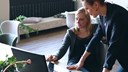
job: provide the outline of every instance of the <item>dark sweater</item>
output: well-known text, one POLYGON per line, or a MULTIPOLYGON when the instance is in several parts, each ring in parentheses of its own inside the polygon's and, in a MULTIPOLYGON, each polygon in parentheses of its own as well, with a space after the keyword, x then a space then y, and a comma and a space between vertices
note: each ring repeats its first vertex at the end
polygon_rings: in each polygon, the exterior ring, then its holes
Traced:
MULTIPOLYGON (((68 63, 67 64, 69 65, 76 64, 79 60, 81 58, 81 54, 82 56, 84 52, 86 48, 86 47, 91 39, 93 35, 93 34, 86 38, 81 38, 77 37, 77 35, 71 30, 73 29, 68 29, 66 34, 63 40, 63 43, 59 51, 56 56, 59 58, 57 59, 60 59, 64 56, 68 49, 69 48, 68 63)), ((98 72, 94 70, 99 69, 99 65, 100 61, 99 63, 100 59, 100 55, 99 54, 100 50, 97 50, 101 48, 95 48, 97 49, 94 49, 92 54, 89 56, 85 62, 85 63, 84 67, 90 71, 91 72, 98 72), (91 71, 92 70, 94 71, 91 71)), ((95 45, 95 47, 101 47, 100 44, 101 46, 100 42, 99 44, 95 45)))

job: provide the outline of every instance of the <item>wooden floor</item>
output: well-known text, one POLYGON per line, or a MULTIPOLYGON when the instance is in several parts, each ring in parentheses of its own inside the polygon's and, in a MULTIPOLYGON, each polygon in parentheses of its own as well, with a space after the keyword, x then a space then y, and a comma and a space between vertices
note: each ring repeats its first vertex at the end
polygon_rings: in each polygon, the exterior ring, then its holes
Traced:
POLYGON ((61 45, 62 41, 63 38, 66 32, 66 29, 68 28, 57 28, 59 29, 48 30, 50 31, 45 31, 41 34, 34 36, 31 37, 26 39, 21 39, 20 41, 17 45, 17 47, 27 50, 41 54, 46 54, 44 55, 53 54, 53 52, 56 52, 61 45))
MULTIPOLYGON (((19 43, 17 45, 18 48, 20 48, 30 51, 40 54, 48 56, 46 55, 48 55, 56 53, 59 48, 60 48, 62 41, 67 29, 66 27, 61 27, 63 28, 59 28, 47 31, 43 31, 41 34, 33 36, 29 38, 25 39, 21 39, 19 43)), ((116 68, 117 69, 118 64, 116 61, 116 65, 115 63, 114 68, 111 72, 116 72, 116 68)), ((64 61, 68 58, 66 56, 62 59, 64 61)))

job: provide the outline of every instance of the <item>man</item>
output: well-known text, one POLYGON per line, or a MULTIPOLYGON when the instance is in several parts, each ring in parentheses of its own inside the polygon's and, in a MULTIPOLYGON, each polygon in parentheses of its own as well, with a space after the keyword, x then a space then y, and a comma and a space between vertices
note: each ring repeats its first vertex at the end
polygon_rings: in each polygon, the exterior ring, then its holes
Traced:
POLYGON ((89 44, 86 49, 86 50, 81 58, 77 64, 75 65, 76 69, 78 69, 82 67, 84 63, 85 60, 86 62, 86 59, 89 55, 93 53, 93 49, 95 48, 94 45, 98 42, 100 41, 103 36, 106 36, 107 40, 108 48, 105 60, 103 72, 110 72, 110 69, 111 71, 113 65, 115 62, 115 60, 119 60, 118 61, 122 67, 121 66, 121 71, 119 72, 128 72, 128 56, 125 55, 128 55, 128 14, 127 10, 120 6, 115 4, 108 3, 103 0, 81 0, 82 4, 84 7, 89 13, 91 15, 94 17, 97 17, 99 14, 100 19, 100 23, 97 30, 95 34, 91 40, 89 44))

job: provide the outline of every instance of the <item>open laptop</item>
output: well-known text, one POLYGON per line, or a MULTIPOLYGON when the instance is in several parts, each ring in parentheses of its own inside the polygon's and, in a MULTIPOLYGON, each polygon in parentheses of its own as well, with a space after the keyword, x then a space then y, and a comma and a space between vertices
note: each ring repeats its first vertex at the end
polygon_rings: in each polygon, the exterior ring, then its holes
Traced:
POLYGON ((13 55, 15 56, 18 61, 26 60, 31 59, 32 63, 31 64, 27 64, 23 69, 21 72, 48 72, 48 68, 46 62, 45 56, 43 55, 36 54, 28 51, 17 48, 11 48, 12 50, 13 55))

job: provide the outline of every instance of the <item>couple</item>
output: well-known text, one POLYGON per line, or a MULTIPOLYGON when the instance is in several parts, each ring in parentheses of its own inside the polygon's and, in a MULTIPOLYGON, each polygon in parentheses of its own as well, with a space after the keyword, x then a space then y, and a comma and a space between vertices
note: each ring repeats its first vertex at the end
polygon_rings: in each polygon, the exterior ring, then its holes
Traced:
POLYGON ((119 62, 120 66, 118 72, 128 72, 128 56, 124 56, 128 54, 128 33, 127 35, 128 27, 127 20, 128 22, 128 12, 122 7, 118 5, 109 3, 104 0, 81 0, 82 6, 83 4, 84 9, 82 8, 78 9, 78 10, 75 15, 75 27, 68 30, 65 36, 64 41, 61 48, 57 55, 53 55, 49 56, 48 60, 56 61, 60 59, 65 53, 67 51, 68 47, 70 47, 68 65, 71 65, 66 68, 71 69, 76 69, 83 70, 83 72, 101 72, 99 71, 106 72, 110 72, 110 71, 116 59, 119 62), (97 54, 97 50, 100 51, 100 42, 103 36, 105 36, 107 40, 108 48, 106 55, 105 61, 103 66, 103 70, 98 70, 101 68, 97 66, 96 65, 100 62, 98 62, 96 57, 98 57, 97 54), (100 19, 100 23, 94 35, 93 36, 92 29, 93 28, 92 25, 90 23, 90 17, 88 14, 88 13, 94 17, 97 17, 99 14, 100 19), (86 12, 83 12, 84 11, 86 12))

